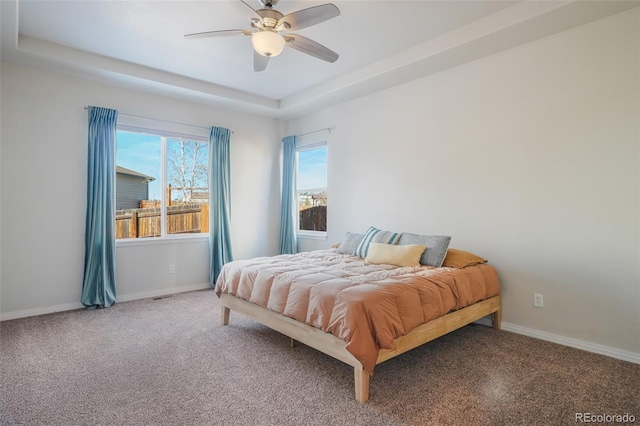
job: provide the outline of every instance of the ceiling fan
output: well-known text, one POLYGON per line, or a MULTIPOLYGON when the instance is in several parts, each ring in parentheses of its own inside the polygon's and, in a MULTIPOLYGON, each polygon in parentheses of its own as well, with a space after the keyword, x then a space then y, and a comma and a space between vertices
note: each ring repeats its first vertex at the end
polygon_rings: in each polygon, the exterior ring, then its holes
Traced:
POLYGON ((326 47, 308 38, 295 34, 285 33, 289 31, 294 31, 309 27, 340 15, 339 9, 331 3, 308 8, 285 15, 272 8, 277 4, 278 0, 259 0, 263 8, 258 10, 254 9, 243 0, 240 0, 258 16, 251 19, 251 30, 237 29, 193 33, 185 35, 186 38, 203 38, 236 35, 242 35, 251 36, 254 49, 254 72, 262 71, 266 69, 270 58, 279 55, 286 45, 301 52, 332 63, 338 59, 339 55, 326 47))

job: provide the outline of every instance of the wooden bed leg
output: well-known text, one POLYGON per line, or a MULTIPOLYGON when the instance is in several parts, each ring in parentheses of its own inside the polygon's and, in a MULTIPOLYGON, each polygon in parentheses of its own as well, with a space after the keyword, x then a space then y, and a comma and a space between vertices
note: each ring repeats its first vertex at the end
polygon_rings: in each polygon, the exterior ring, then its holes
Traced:
POLYGON ((290 338, 290 346, 291 348, 295 348, 297 345, 297 341, 292 338, 290 338))
POLYGON ((361 367, 354 367, 355 394, 356 401, 363 403, 367 401, 369 397, 369 383, 370 377, 368 373, 361 367))
POLYGON ((222 306, 221 313, 221 321, 222 325, 228 325, 229 321, 230 310, 228 307, 224 306, 222 306))
POLYGON ((491 314, 492 320, 492 325, 493 329, 498 330, 502 329, 501 328, 501 310, 499 309, 491 314))

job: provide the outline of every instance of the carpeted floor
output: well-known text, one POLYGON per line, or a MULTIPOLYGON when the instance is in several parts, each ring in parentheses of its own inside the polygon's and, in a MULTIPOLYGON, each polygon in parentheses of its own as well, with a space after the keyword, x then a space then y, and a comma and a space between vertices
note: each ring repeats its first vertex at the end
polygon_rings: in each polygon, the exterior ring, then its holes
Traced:
POLYGON ((630 363, 486 327, 468 326, 378 366, 371 382, 370 401, 362 405, 353 398, 353 368, 301 344, 291 349, 288 338, 232 312, 230 326, 220 326, 219 303, 212 291, 205 290, 181 294, 155 300, 149 299, 117 304, 108 309, 95 311, 81 310, 0 322, 0 425, 440 425, 549 425, 576 424, 576 412, 594 415, 633 415, 640 424, 640 365, 630 363))

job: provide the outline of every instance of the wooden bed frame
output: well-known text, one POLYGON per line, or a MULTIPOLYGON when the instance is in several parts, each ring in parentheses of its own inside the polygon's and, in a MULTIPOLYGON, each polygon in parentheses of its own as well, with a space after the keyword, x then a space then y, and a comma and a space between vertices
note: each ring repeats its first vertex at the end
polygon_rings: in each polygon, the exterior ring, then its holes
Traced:
MULTIPOLYGON (((345 349, 345 342, 331 334, 326 333, 321 330, 263 308, 229 294, 222 294, 220 299, 223 306, 221 312, 223 325, 228 325, 230 310, 237 311, 250 318, 291 338, 292 347, 297 340, 354 367, 355 391, 355 399, 360 402, 367 402, 369 394, 369 376, 359 361, 345 349)), ((491 314, 493 328, 499 331, 501 320, 501 305, 500 296, 495 296, 474 304, 423 324, 415 328, 406 335, 395 339, 393 348, 380 350, 376 365, 464 326, 486 316, 491 314)))

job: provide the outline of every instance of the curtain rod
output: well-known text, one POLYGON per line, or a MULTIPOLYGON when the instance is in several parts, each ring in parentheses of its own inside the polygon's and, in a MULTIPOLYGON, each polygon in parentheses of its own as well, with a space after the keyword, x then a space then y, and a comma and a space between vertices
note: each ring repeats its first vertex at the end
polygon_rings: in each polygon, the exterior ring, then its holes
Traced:
MULTIPOLYGON (((208 130, 210 130, 210 127, 208 127, 196 125, 165 120, 156 119, 152 118, 126 114, 118 112, 118 115, 125 116, 125 117, 142 119, 146 120, 159 121, 167 123, 187 126, 208 130)), ((89 106, 85 106, 83 109, 88 110, 89 106)), ((233 134, 235 133, 232 129, 231 132, 233 134)))
POLYGON ((331 129, 329 128, 326 128, 322 129, 306 133, 300 135, 296 135, 296 137, 300 137, 307 136, 315 134, 324 132, 328 132, 331 133, 331 129))

